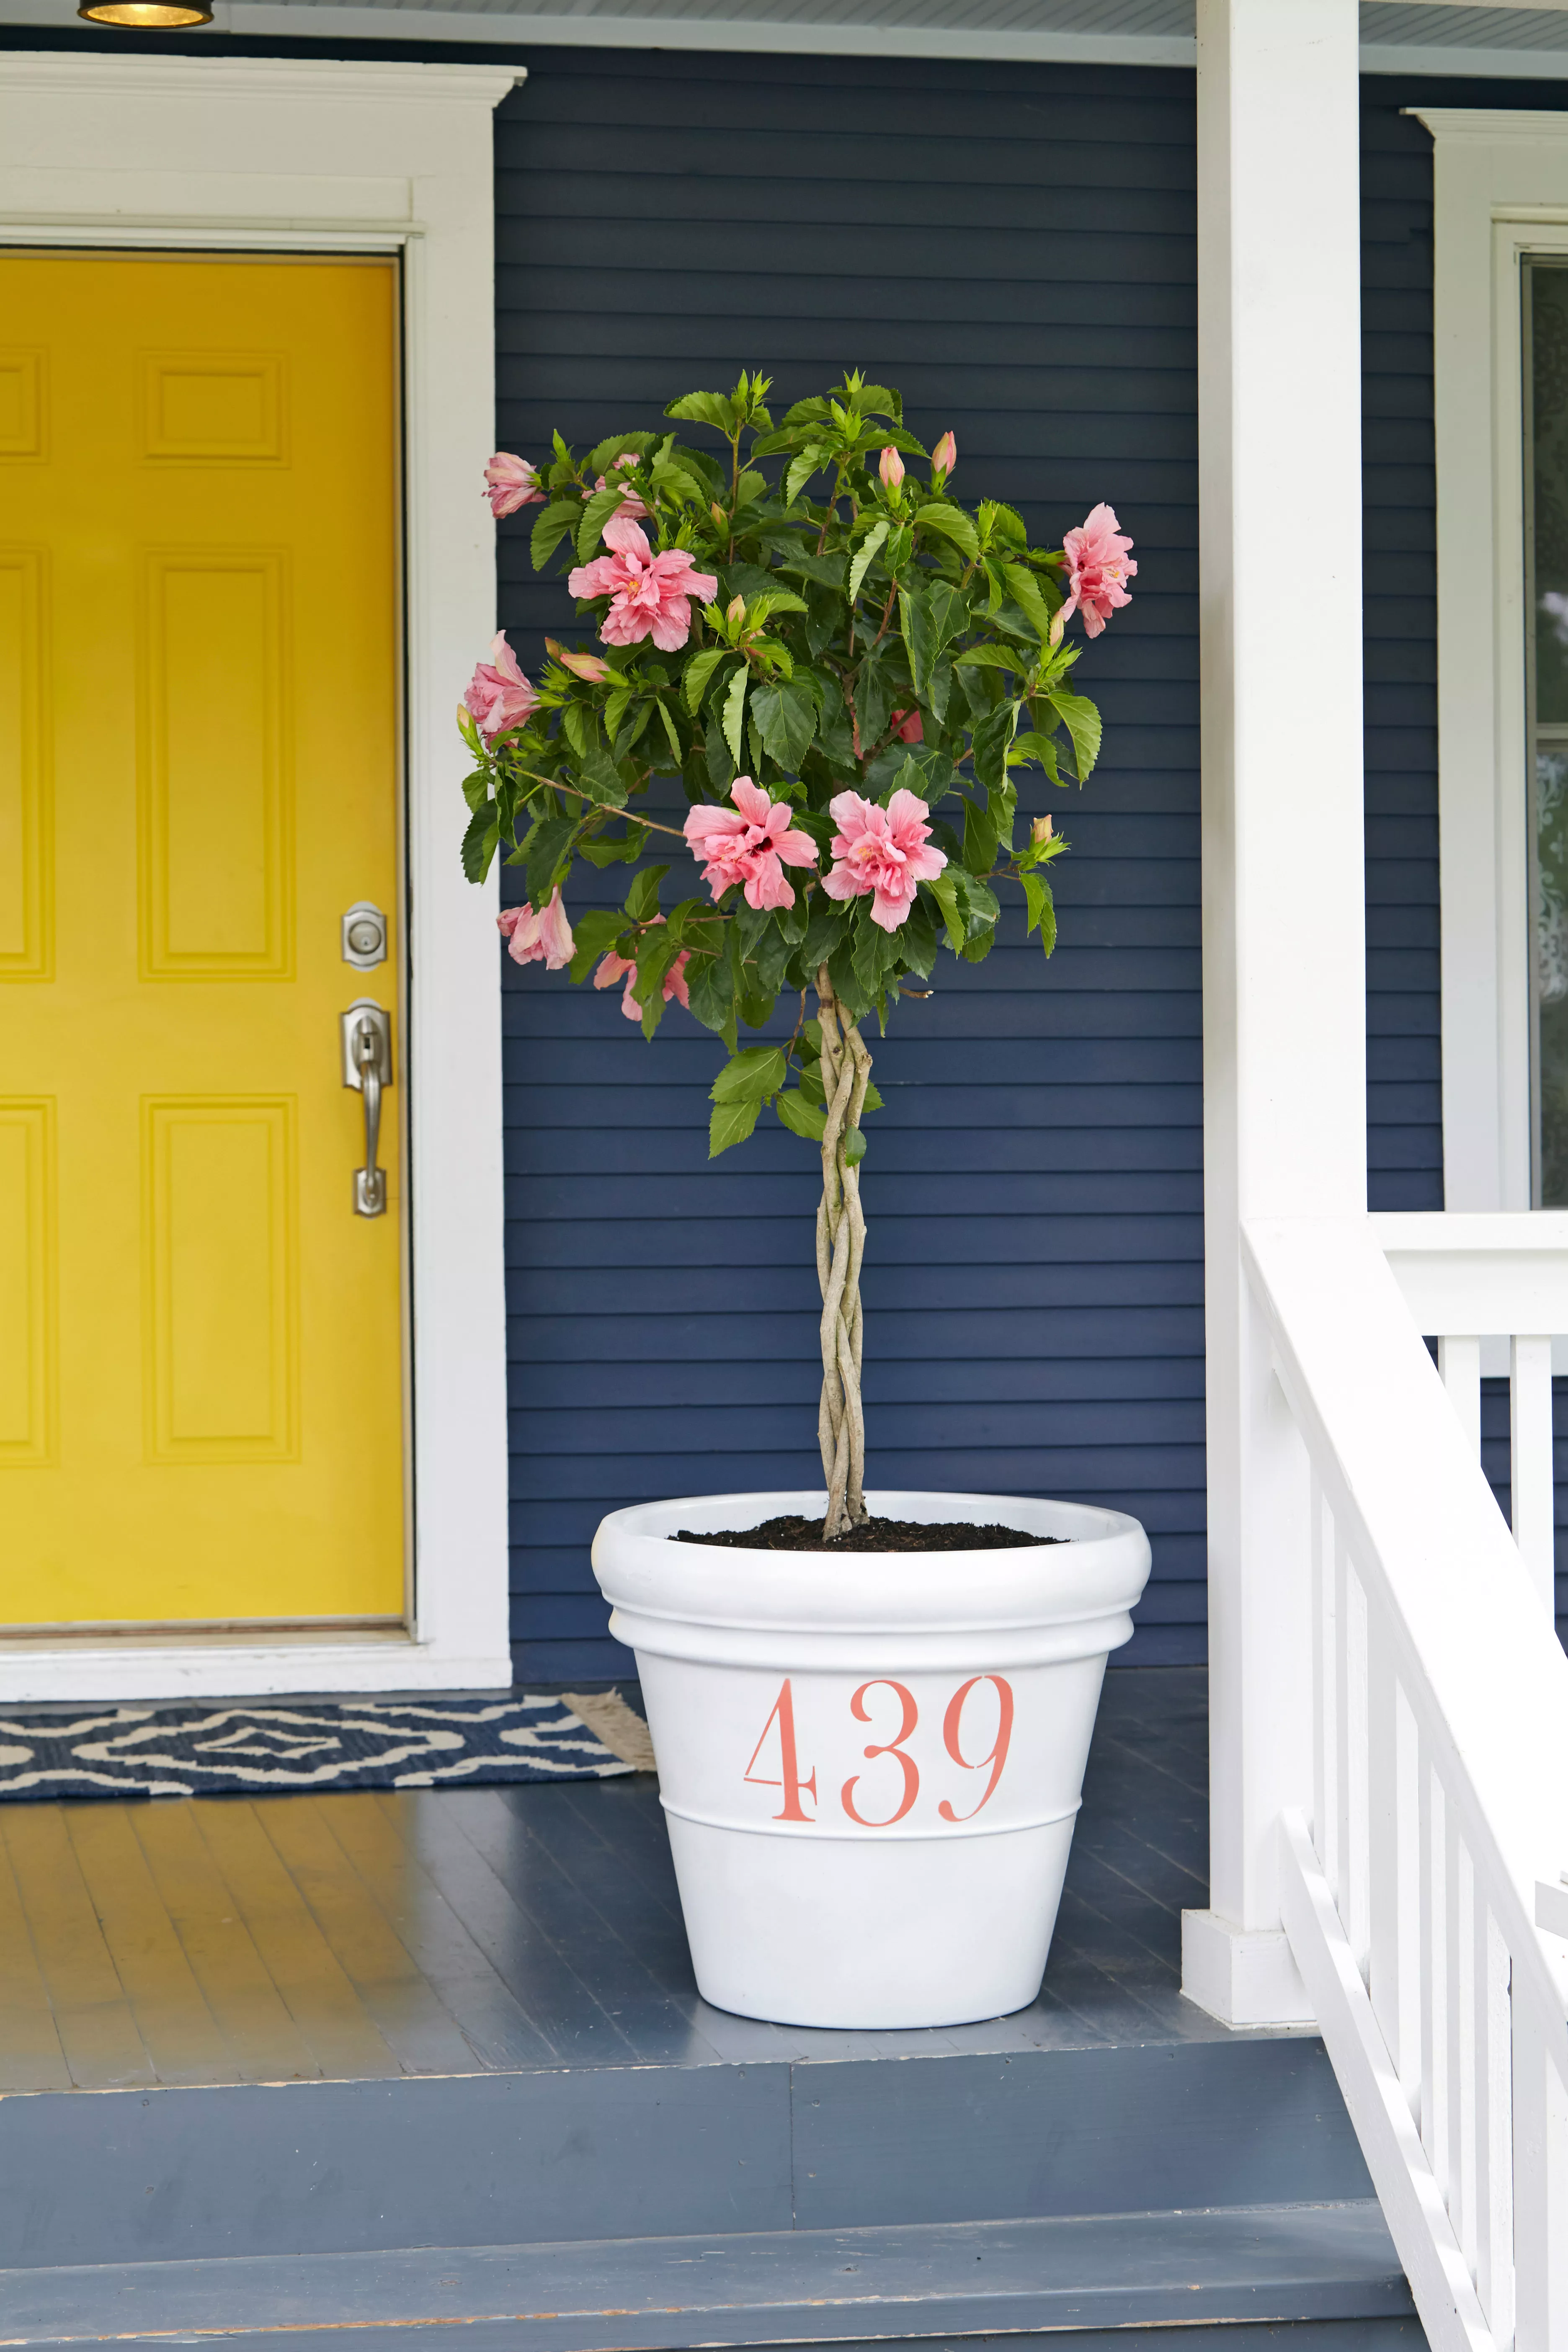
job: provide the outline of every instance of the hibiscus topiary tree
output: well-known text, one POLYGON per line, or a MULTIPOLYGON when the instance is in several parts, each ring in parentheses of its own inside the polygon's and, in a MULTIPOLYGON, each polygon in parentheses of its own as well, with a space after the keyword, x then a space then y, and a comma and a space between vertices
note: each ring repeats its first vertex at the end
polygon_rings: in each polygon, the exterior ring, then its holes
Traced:
POLYGON ((995 886, 1016 885, 1047 956, 1057 933, 1047 867, 1067 846, 1044 810, 1019 829, 1020 782, 1085 781, 1100 751, 1100 714, 1068 682, 1082 647, 1065 634, 1073 614, 1091 638, 1128 599, 1131 543, 1103 504, 1057 549, 1034 548, 1016 510, 993 499, 968 510, 949 495, 957 453, 951 431, 927 454, 905 425, 900 395, 852 373, 828 394, 797 402, 775 426, 763 378, 743 374, 731 394, 696 392, 669 404, 668 418, 714 433, 721 453, 648 431, 611 436, 581 461, 557 435, 547 466, 498 453, 485 473, 497 518, 534 504, 533 565, 570 564, 566 586, 595 625, 603 651, 546 640, 547 667, 531 682, 498 635, 458 714, 473 759, 462 862, 478 882, 500 852, 525 870, 526 901, 498 918, 513 958, 623 988, 622 1009, 650 1038, 672 1000, 722 1038, 729 1054, 711 1087, 710 1154, 744 1140, 764 1108, 820 1151, 822 1189, 816 1228, 823 1370, 819 1420, 828 1540, 863 1520, 861 1118, 880 1106, 861 1024, 874 1009, 882 1034, 897 998, 924 996, 941 948, 976 962, 991 950, 1001 911, 995 886), (576 863, 636 867, 622 906, 568 915, 565 898, 576 863), (678 778, 690 806, 682 824, 649 814, 650 785, 678 778), (795 1007, 788 1037, 742 1044, 769 1024, 782 998, 795 1007), (701 870, 663 907, 660 886, 689 855, 701 870))

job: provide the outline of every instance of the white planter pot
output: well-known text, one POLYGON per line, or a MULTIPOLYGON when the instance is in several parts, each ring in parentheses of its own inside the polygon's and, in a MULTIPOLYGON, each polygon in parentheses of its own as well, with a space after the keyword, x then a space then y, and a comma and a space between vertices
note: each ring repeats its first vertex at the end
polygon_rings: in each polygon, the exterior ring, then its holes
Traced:
POLYGON ((1000 2015, 1027 2005, 1038 1990, 1057 1912, 1107 1655, 1128 1638, 1151 1559, 1143 1528, 1120 1513, 1053 1501, 903 1491, 867 1496, 874 1516, 912 1521, 998 1523, 1063 1541, 998 1550, 832 1555, 673 1543, 674 1531, 747 1528, 784 1513, 822 1514, 820 1491, 668 1500, 617 1511, 600 1523, 592 1557, 617 1634, 637 1654, 697 1980, 704 1999, 721 2009, 784 2023, 863 2029, 947 2025, 1000 2015))

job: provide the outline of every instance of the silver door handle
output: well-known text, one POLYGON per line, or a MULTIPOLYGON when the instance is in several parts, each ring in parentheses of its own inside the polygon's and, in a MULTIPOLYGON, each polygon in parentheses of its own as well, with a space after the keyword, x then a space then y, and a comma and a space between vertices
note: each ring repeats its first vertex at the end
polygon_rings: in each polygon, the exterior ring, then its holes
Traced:
POLYGON ((359 1000, 341 1015, 344 1086, 363 1092, 364 1114, 364 1165, 353 1172, 353 1209, 356 1214, 374 1218, 386 1213, 386 1174, 377 1164, 383 1089, 392 1085, 391 1014, 370 1000, 359 1000))

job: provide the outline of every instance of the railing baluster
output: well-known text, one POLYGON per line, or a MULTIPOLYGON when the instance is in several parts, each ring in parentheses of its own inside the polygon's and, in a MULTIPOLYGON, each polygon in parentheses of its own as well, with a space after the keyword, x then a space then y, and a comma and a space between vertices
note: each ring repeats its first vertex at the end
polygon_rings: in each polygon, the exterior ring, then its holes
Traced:
POLYGON ((1333 1667, 1333 1834, 1331 1853, 1324 1858, 1342 1920, 1348 1920, 1349 1901, 1351 1776, 1350 1771, 1349 1674, 1349 1558, 1343 1537, 1337 1525, 1334 1529, 1332 1651, 1333 1667))
POLYGON ((1347 1808, 1348 1839, 1345 1861, 1348 1901, 1342 1916, 1350 1943, 1364 1983, 1369 1980, 1371 1948, 1368 1622, 1364 1589, 1352 1563, 1347 1580, 1346 1683, 1344 1705, 1348 1734, 1347 1808))
POLYGON ((1403 1683, 1394 1676, 1395 1809, 1395 1864, 1398 1885, 1398 2039, 1390 2051, 1413 2117, 1419 2123, 1422 2102, 1422 1958, 1423 1933, 1420 1799, 1420 1760, 1416 1720, 1403 1683))
POLYGON ((1512 2338, 1514 2301, 1511 2150, 1510 2041, 1508 2008, 1509 1963, 1506 1948, 1489 1906, 1477 1887, 1474 1906, 1475 2032, 1477 2046, 1477 2291, 1499 2346, 1507 2347, 1512 2338))
POLYGON ((1401 2044, 1401 1932, 1404 1926, 1401 1901, 1397 1690, 1391 1654, 1381 1626, 1369 1614, 1366 1630, 1367 1794, 1368 1823, 1368 1988, 1373 2011, 1389 2051, 1397 2056, 1401 2044))
MULTIPOLYGON (((1568 2235, 1560 2225, 1563 2204, 1568 2194, 1568 2089, 1547 2051, 1539 2022, 1515 1993, 1511 2000, 1511 2109, 1514 2192, 1514 2244, 1517 2352, 1568 2352, 1568 2235)), ((1554 2020, 1552 2028, 1561 2043, 1562 2028, 1554 2020)))
POLYGON ((1329 1712, 1331 1671, 1329 1548, 1332 1541, 1331 1524, 1321 1478, 1315 1465, 1310 1465, 1309 1505, 1309 1548, 1311 1584, 1310 1599, 1313 1691, 1312 1721, 1313 1756, 1313 1836, 1321 1859, 1327 1853, 1329 1834, 1329 1742, 1325 1728, 1329 1712))
POLYGON ((1474 2277, 1478 2258, 1476 2144, 1477 2140, 1475 1908, 1474 1875, 1471 1858, 1449 1812, 1448 1886, 1450 2094, 1449 2112, 1451 2139, 1448 2210, 1467 2264, 1474 2277))
POLYGON ((1515 1541, 1550 1617, 1554 1611, 1554 1507, 1552 1410, 1552 1342, 1549 1337, 1517 1335, 1510 1341, 1510 1471, 1511 1522, 1515 1541))
POLYGON ((1423 2142, 1438 2187, 1447 2200, 1450 2185, 1451 2152, 1449 2046, 1447 2026, 1449 2014, 1448 1864, 1449 1845, 1446 1808, 1440 1782, 1424 1753, 1423 1790, 1426 1820, 1422 1851, 1426 1889, 1424 1906, 1423 2093, 1421 2125, 1423 2142))
POLYGON ((1478 1462, 1481 1457, 1481 1431, 1480 1342, 1479 1337, 1450 1336, 1438 1339, 1438 1370, 1459 1420, 1471 1454, 1478 1462))

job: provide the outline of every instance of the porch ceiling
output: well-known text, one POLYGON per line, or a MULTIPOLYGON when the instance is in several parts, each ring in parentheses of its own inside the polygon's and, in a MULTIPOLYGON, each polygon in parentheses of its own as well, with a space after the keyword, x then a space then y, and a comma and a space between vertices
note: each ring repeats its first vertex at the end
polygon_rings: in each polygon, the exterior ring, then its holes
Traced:
MULTIPOLYGON (((1177 67, 1194 63, 1194 0, 215 0, 215 29, 261 37, 304 33, 326 38, 382 37, 816 52, 926 55, 1177 67)), ((1363 0, 1360 11, 1363 70, 1549 78, 1568 77, 1568 0, 1526 8, 1450 0, 1363 0)), ((69 17, 66 0, 0 0, 0 24, 57 26, 69 17)))

